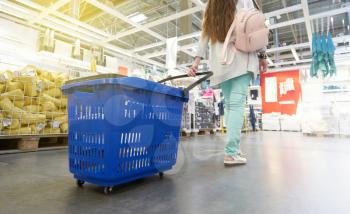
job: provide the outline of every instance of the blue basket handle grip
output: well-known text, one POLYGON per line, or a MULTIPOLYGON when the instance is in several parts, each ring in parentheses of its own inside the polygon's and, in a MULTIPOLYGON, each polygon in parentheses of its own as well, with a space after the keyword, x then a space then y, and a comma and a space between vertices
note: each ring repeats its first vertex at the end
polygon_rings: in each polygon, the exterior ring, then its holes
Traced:
MULTIPOLYGON (((183 89, 186 94, 188 92, 198 85, 204 81, 210 78, 213 74, 213 72, 209 71, 207 72, 201 72, 196 74, 196 76, 204 76, 184 89, 183 89)), ((157 82, 159 83, 163 83, 171 80, 183 78, 187 78, 189 77, 186 73, 185 75, 181 75, 172 77, 169 77, 160 81, 157 82)))

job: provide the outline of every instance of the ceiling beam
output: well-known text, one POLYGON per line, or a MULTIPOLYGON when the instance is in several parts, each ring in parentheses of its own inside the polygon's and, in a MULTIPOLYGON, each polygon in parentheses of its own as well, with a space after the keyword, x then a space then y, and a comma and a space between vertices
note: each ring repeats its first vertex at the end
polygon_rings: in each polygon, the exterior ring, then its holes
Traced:
MULTIPOLYGON (((99 12, 99 13, 94 16, 85 18, 84 20, 81 20, 87 23, 91 24, 91 22, 93 22, 107 14, 106 12, 102 11, 99 12)), ((123 7, 129 3, 131 2, 122 0, 122 2, 119 2, 119 1, 112 7, 115 9, 120 9, 118 8, 123 7)))
POLYGON ((165 38, 159 34, 147 28, 142 25, 132 21, 132 20, 118 11, 96 0, 87 0, 85 1, 92 5, 115 17, 135 27, 141 31, 143 31, 160 40, 164 40, 167 38, 165 38))
POLYGON ((287 51, 293 49, 308 48, 309 46, 309 42, 305 43, 303 43, 290 45, 278 47, 271 48, 267 49, 266 53, 272 53, 276 52, 287 51))
POLYGON ((158 57, 166 55, 166 52, 163 50, 159 51, 156 52, 143 55, 144 57, 150 59, 156 57, 158 57))
MULTIPOLYGON (((181 51, 187 54, 190 53, 192 53, 188 55, 195 57, 193 56, 196 54, 191 51, 188 51, 188 49, 195 47, 199 44, 195 43, 191 43, 193 44, 183 45, 185 46, 180 46, 178 47, 178 51, 181 51)), ((152 53, 151 54, 147 54, 143 55, 144 57, 149 59, 152 58, 166 55, 166 53, 167 53, 165 49, 163 49, 163 50, 152 53)))
POLYGON ((154 43, 147 45, 139 47, 133 50, 135 52, 140 52, 145 50, 150 49, 157 47, 162 46, 166 44, 166 43, 162 41, 160 42, 154 43))
MULTIPOLYGON (((143 25, 141 25, 143 29, 149 29, 156 26, 172 21, 185 16, 190 15, 194 13, 198 12, 202 10, 201 6, 196 6, 198 7, 194 7, 171 15, 143 25)), ((133 28, 133 29, 122 32, 110 37, 106 40, 103 42, 109 42, 126 36, 131 35, 140 31, 142 31, 142 29, 140 28, 133 28)))
POLYGON ((201 33, 202 32, 195 32, 193 33, 192 33, 184 35, 178 37, 178 41, 182 41, 188 39, 199 37, 200 37, 201 33))
POLYGON ((297 11, 302 10, 302 5, 300 4, 296 4, 298 5, 295 5, 281 9, 277 10, 267 13, 264 14, 266 18, 268 18, 281 15, 283 14, 290 13, 297 11))
MULTIPOLYGON (((155 43, 139 47, 134 49, 134 52, 138 52, 157 47, 162 46, 166 44, 165 42, 159 42, 155 43)), ((195 32, 193 33, 192 33, 184 35, 178 37, 178 41, 182 41, 187 39, 196 38, 200 36, 201 34, 201 32, 195 32)))
POLYGON ((275 29, 289 26, 297 24, 303 23, 305 22, 305 18, 299 18, 291 20, 290 20, 274 24, 270 25, 269 28, 271 30, 275 29))
MULTIPOLYGON (((80 21, 69 16, 61 13, 56 10, 57 11, 52 11, 52 14, 57 17, 62 19, 72 24, 74 24, 81 27, 91 31, 102 36, 106 37, 110 36, 109 34, 97 28, 80 21)), ((27 6, 40 11, 45 11, 47 8, 30 0, 14 0, 16 1, 27 6)))
POLYGON ((56 2, 48 8, 40 13, 38 16, 31 20, 30 19, 30 24, 32 24, 36 23, 44 18, 54 11, 58 10, 60 8, 69 2, 71 0, 60 0, 56 2))
POLYGON ((301 2, 303 10, 303 14, 304 14, 306 30, 307 30, 308 40, 310 43, 311 46, 312 37, 312 33, 311 22, 309 9, 308 2, 307 0, 301 0, 301 2))
POLYGON ((307 63, 311 62, 311 59, 306 59, 304 60, 299 60, 298 62, 296 61, 288 61, 276 63, 274 63, 275 68, 276 67, 286 65, 298 64, 303 63, 307 63))
MULTIPOLYGON (((90 25, 80 21, 76 19, 62 13, 58 11, 52 11, 52 14, 57 17, 72 24, 76 25, 87 30, 92 31, 90 32, 104 37, 106 38, 101 38, 101 40, 103 40, 111 36, 110 34, 90 25)), ((30 0, 14 0, 16 1, 27 6, 36 10, 43 11, 45 11, 47 8, 30 0)), ((125 42, 120 40, 116 40, 118 41, 124 44, 125 44, 125 42)), ((130 43, 129 46, 131 46, 130 43)))

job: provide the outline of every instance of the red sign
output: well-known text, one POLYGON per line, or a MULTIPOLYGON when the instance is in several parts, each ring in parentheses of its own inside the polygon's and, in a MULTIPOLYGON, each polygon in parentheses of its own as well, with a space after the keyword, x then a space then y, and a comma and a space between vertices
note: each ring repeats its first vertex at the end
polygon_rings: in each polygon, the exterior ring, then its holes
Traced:
POLYGON ((271 113, 275 112, 283 114, 293 115, 296 114, 299 101, 301 97, 301 85, 299 79, 299 70, 289 70, 291 71, 268 73, 262 74, 261 78, 262 98, 262 113, 271 113), (275 99, 270 98, 272 93, 272 97, 276 95, 275 99), (276 83, 272 84, 270 83, 276 81, 276 83), (270 89, 272 91, 266 91, 270 89))

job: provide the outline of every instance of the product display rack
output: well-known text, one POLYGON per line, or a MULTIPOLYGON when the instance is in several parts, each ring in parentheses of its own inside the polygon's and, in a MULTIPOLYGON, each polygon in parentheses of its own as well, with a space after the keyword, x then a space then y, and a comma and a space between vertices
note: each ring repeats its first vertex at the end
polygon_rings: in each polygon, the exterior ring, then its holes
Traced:
POLYGON ((0 149, 0 153, 18 152, 36 151, 43 146, 48 147, 55 147, 66 146, 68 129, 67 104, 67 98, 61 93, 61 87, 70 77, 64 72, 55 72, 43 70, 31 65, 12 71, 6 70, 0 72, 0 141, 2 142, 0 149))

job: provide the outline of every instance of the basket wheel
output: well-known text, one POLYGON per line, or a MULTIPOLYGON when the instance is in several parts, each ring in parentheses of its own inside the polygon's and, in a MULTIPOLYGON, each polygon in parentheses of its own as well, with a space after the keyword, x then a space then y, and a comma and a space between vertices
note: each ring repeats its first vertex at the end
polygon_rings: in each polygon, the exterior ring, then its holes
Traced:
POLYGON ((159 176, 161 180, 162 178, 163 180, 164 174, 163 172, 159 172, 159 176))
POLYGON ((85 181, 80 180, 76 180, 78 181, 76 182, 78 187, 83 187, 83 186, 85 183, 85 181))
POLYGON ((114 187, 104 187, 104 194, 107 195, 108 195, 112 192, 113 188, 114 187))

